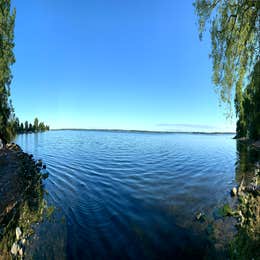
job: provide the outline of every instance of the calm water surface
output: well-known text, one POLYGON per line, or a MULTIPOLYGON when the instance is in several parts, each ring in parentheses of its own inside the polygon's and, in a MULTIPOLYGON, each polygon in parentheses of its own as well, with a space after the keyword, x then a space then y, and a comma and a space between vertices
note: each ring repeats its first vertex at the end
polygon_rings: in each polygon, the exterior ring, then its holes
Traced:
POLYGON ((229 197, 229 191, 235 184, 236 142, 232 139, 233 135, 209 135, 109 132, 94 131, 51 131, 46 133, 19 135, 16 141, 25 151, 33 154, 36 159, 41 158, 46 164, 50 176, 45 182, 45 189, 49 192, 48 198, 61 212, 65 217, 65 231, 61 232, 49 231, 43 234, 46 248, 52 248, 51 239, 59 240, 59 236, 66 236, 65 249, 68 259, 161 259, 172 258, 183 259, 187 257, 194 259, 204 257, 208 244, 205 233, 194 220, 196 212, 203 212, 210 218, 215 209, 229 197))

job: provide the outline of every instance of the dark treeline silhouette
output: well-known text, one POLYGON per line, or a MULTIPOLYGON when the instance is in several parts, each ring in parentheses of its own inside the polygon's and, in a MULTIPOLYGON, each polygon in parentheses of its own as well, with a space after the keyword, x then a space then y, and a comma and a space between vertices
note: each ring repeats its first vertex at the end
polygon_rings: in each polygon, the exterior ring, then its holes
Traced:
POLYGON ((27 121, 23 122, 20 123, 18 118, 16 118, 15 121, 14 126, 16 134, 17 133, 25 133, 38 132, 49 131, 49 126, 44 124, 44 122, 39 122, 38 118, 35 118, 34 122, 33 124, 27 121))

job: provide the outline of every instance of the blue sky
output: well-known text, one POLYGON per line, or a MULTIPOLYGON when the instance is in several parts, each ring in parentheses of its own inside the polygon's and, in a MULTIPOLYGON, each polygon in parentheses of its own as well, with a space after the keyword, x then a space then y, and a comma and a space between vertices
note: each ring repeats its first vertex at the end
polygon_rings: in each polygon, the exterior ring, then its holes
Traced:
POLYGON ((17 61, 13 67, 12 98, 16 113, 22 121, 31 120, 36 116, 47 123, 53 128, 102 128, 193 131, 228 131, 234 129, 234 124, 225 118, 223 110, 219 106, 218 97, 211 82, 211 61, 208 57, 210 50, 209 36, 207 34, 203 41, 199 41, 195 15, 191 1, 163 0, 100 0, 90 1, 54 0, 22 1, 14 0, 13 4, 17 10, 15 34, 15 53, 17 61))

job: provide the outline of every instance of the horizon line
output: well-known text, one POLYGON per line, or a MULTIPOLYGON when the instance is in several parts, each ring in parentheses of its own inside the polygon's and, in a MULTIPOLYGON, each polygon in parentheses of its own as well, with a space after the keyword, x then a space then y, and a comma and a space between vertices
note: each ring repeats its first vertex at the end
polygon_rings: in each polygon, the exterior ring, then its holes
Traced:
POLYGON ((181 133, 186 134, 184 133, 195 134, 236 134, 236 132, 232 131, 211 131, 213 132, 207 131, 177 131, 159 130, 145 130, 127 129, 116 129, 90 128, 53 128, 55 129, 50 129, 50 131, 59 131, 63 130, 80 131, 101 131, 120 132, 140 132, 146 133, 144 132, 153 133, 181 133))

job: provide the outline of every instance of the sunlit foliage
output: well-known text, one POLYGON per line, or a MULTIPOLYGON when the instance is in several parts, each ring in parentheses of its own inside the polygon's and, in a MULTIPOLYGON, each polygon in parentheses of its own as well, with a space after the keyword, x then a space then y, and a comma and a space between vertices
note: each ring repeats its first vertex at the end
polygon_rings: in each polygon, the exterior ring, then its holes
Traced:
POLYGON ((213 62, 213 81, 219 91, 221 100, 225 103, 231 106, 232 102, 232 91, 235 87, 235 103, 236 113, 240 114, 242 102, 242 89, 246 82, 246 76, 249 75, 259 56, 260 38, 260 0, 196 0, 194 4, 196 13, 198 16, 200 39, 209 24, 210 30, 212 47, 210 56, 213 62))
POLYGON ((259 86, 260 39, 260 0, 196 0, 194 4, 196 13, 198 17, 200 39, 209 24, 210 30, 212 47, 210 56, 213 62, 213 82, 219 92, 221 101, 229 106, 229 112, 231 112, 232 102, 232 98, 234 97, 237 120, 237 137, 247 137, 253 139, 260 138, 260 120, 259 115, 260 111, 259 104, 260 97, 259 86))

